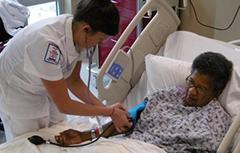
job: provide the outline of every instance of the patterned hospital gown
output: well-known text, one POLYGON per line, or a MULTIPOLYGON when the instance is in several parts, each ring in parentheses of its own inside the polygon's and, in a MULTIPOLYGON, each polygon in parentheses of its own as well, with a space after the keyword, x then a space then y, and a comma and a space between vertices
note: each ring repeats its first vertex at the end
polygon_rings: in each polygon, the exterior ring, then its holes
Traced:
POLYGON ((182 153, 201 152, 199 153, 215 152, 228 129, 231 122, 231 118, 224 110, 220 105, 218 101, 213 100, 207 105, 203 107, 187 107, 183 106, 183 95, 182 88, 175 87, 155 92, 150 96, 148 98, 148 103, 145 109, 142 113, 130 138, 137 139, 146 142, 154 144, 162 148, 169 153, 182 153))

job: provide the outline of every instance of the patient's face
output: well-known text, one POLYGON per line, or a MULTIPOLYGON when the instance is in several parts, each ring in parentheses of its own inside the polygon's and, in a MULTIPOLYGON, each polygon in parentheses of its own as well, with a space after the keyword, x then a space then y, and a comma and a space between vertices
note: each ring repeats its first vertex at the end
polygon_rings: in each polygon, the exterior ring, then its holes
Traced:
POLYGON ((184 101, 184 104, 185 106, 200 107, 207 105, 214 97, 213 91, 211 86, 211 82, 210 78, 206 75, 201 74, 196 71, 193 72, 193 73, 186 78, 187 85, 187 89, 184 101))

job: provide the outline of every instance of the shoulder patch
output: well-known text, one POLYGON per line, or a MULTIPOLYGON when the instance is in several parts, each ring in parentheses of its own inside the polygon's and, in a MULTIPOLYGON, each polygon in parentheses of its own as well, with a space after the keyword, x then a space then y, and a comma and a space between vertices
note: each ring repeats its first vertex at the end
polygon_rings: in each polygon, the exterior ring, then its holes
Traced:
POLYGON ((48 63, 55 64, 57 65, 59 62, 61 54, 61 52, 58 46, 52 43, 49 43, 47 50, 45 54, 44 61, 48 63))

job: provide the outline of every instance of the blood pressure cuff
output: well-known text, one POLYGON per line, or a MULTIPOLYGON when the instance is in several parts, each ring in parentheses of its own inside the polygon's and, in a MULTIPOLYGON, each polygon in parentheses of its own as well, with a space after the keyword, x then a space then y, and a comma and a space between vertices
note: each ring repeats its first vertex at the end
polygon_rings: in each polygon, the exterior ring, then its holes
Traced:
POLYGON ((147 104, 148 101, 146 97, 144 100, 145 101, 140 102, 140 103, 129 110, 128 112, 133 124, 130 130, 127 131, 126 135, 130 134, 134 128, 137 122, 140 117, 140 115, 145 108, 147 104))

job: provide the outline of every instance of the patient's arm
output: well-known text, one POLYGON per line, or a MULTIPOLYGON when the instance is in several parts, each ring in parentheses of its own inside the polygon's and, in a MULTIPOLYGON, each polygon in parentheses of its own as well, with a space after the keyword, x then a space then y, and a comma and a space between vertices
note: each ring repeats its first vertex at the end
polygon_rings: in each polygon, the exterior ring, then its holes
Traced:
MULTIPOLYGON (((57 137, 56 135, 55 138, 58 143, 67 145, 74 144, 78 144, 92 139, 90 130, 88 131, 81 132, 76 130, 70 129, 60 133, 57 137)), ((144 99, 144 101, 140 103, 128 111, 131 118, 129 118, 129 122, 131 122, 132 126, 131 125, 132 129, 135 125, 140 116, 141 112, 143 111, 146 106, 148 100, 146 99, 144 99)), ((103 132, 104 130, 103 137, 107 137, 105 138, 119 134, 115 128, 115 127, 111 121, 103 126, 103 132)), ((127 133, 128 130, 131 129, 126 127, 125 129, 127 133)))
MULTIPOLYGON (((91 132, 90 130, 81 132, 73 129, 68 129, 68 130, 61 132, 59 135, 55 136, 56 141, 61 144, 67 145, 76 144, 83 143, 81 142, 87 141, 92 139, 91 132)), ((103 137, 105 137, 106 138, 112 136, 119 134, 121 134, 116 131, 115 127, 111 121, 103 126, 103 132, 104 130, 103 137)))

